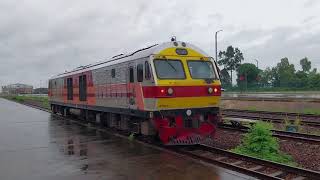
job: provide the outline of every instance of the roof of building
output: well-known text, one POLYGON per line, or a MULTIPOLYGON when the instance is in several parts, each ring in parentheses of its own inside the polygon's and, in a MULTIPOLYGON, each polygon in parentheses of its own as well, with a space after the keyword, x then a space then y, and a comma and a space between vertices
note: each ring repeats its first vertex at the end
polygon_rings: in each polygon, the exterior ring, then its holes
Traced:
POLYGON ((10 84, 2 87, 7 88, 33 88, 33 86, 31 85, 24 84, 18 83, 14 83, 16 84, 10 84))

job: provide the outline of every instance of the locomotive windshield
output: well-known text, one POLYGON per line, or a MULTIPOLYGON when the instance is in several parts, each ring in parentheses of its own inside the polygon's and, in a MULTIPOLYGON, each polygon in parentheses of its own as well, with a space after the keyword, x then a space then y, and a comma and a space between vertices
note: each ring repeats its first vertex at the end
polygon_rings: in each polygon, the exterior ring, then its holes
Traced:
POLYGON ((189 70, 191 75, 193 79, 215 79, 217 78, 214 72, 214 71, 213 67, 212 62, 208 61, 194 60, 189 60, 188 63, 189 70))
POLYGON ((163 60, 158 59, 156 60, 154 60, 155 70, 156 68, 156 73, 159 79, 185 79, 185 73, 182 64, 180 60, 175 60, 161 59, 163 60))

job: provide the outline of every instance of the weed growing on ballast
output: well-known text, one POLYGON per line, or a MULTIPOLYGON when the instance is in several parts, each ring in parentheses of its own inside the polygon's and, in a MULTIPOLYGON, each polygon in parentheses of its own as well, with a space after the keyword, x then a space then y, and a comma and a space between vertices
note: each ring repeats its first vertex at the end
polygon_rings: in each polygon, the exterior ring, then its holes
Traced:
POLYGON ((272 132, 270 131, 274 128, 273 127, 271 123, 262 122, 258 122, 252 126, 249 132, 244 137, 241 144, 237 147, 230 151, 237 153, 254 157, 258 158, 286 164, 294 166, 296 165, 294 162, 292 157, 280 151, 280 147, 279 144, 278 139, 272 136, 272 132))

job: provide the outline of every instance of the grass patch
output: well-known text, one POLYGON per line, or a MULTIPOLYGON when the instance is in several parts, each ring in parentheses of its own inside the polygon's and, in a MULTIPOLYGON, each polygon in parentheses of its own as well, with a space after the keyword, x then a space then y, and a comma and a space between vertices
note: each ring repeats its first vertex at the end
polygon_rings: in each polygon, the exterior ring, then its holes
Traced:
POLYGON ((320 109, 316 109, 315 107, 315 109, 309 108, 305 108, 303 111, 304 114, 311 114, 320 115, 320 109))
POLYGON ((252 111, 258 111, 256 107, 252 106, 249 106, 247 109, 247 110, 252 111))
POLYGON ((38 96, 22 96, 16 95, 18 96, 8 96, 4 98, 6 98, 10 100, 11 100, 21 103, 37 103, 43 107, 45 108, 49 108, 50 107, 49 104, 48 97, 38 96))
POLYGON ((254 157, 258 158, 272 161, 289 165, 294 166, 296 166, 296 164, 291 156, 286 154, 285 153, 280 151, 280 147, 279 144, 278 139, 272 136, 271 128, 272 129, 274 128, 273 127, 271 123, 263 122, 257 122, 244 137, 241 144, 237 147, 236 148, 231 150, 233 152, 254 157))
POLYGON ((284 126, 283 130, 285 131, 296 132, 300 132, 302 130, 301 123, 301 119, 298 115, 295 120, 290 120, 289 121, 288 116, 286 116, 283 122, 284 122, 284 126))

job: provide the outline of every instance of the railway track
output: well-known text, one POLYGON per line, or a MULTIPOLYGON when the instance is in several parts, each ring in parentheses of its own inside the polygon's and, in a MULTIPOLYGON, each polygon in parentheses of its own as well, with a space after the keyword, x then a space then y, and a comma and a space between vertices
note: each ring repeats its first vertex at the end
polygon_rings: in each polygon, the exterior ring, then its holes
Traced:
MULTIPOLYGON (((320 136, 316 135, 302 133, 288 132, 286 131, 272 130, 273 136, 281 139, 292 140, 301 142, 305 143, 316 144, 320 144, 320 136)), ((222 129, 233 130, 243 132, 245 133, 249 131, 249 129, 248 128, 244 128, 234 127, 232 125, 224 124, 222 125, 220 125, 219 128, 222 129)))
POLYGON ((314 126, 319 127, 320 125, 320 115, 308 114, 291 113, 281 112, 258 111, 256 111, 244 110, 234 109, 223 109, 222 111, 222 115, 225 116, 239 118, 244 118, 258 120, 270 121, 279 123, 283 123, 286 119, 290 121, 295 121, 298 117, 301 121, 301 124, 304 125, 314 126))
MULTIPOLYGON (((260 159, 238 154, 225 150, 217 148, 204 145, 186 146, 163 146, 157 143, 150 143, 151 141, 143 137, 137 137, 137 142, 162 150, 191 158, 197 160, 222 167, 254 177, 262 179, 293 179, 297 180, 306 179, 312 179, 312 180, 320 178, 320 172, 299 168, 260 159)), ((59 115, 53 115, 58 116, 63 119, 71 121, 83 126, 89 126, 99 131, 110 133, 108 129, 102 128, 97 126, 93 127, 89 125, 82 121, 78 121, 73 119, 64 117, 59 115)), ((35 105, 27 104, 23 104, 40 110, 42 110, 51 113, 51 111, 47 109, 35 105)), ((114 135, 127 138, 127 136, 120 133, 112 133, 114 135)))
POLYGON ((280 102, 307 102, 320 103, 320 99, 318 98, 280 98, 262 97, 222 97, 222 100, 230 100, 247 101, 263 101, 280 102))
POLYGON ((204 145, 198 145, 196 146, 188 147, 176 149, 174 151, 191 157, 195 159, 198 159, 207 163, 213 164, 245 174, 261 179, 296 179, 294 180, 303 179, 319 179, 320 172, 312 171, 300 168, 294 167, 289 166, 260 159, 238 154, 225 150, 217 148, 204 145))

